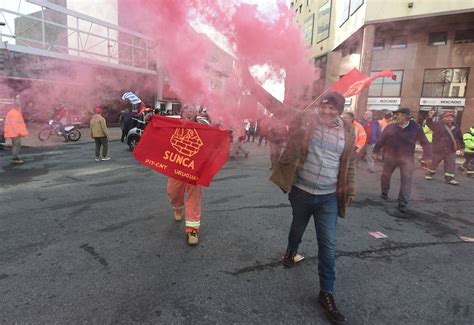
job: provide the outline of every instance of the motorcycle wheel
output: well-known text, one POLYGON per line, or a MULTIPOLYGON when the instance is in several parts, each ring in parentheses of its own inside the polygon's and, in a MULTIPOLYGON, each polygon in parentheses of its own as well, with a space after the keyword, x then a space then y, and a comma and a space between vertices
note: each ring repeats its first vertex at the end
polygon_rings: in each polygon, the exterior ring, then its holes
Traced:
POLYGON ((51 130, 49 129, 43 129, 39 132, 38 136, 39 140, 43 141, 48 140, 51 136, 51 130))
POLYGON ((71 141, 77 141, 81 138, 81 134, 79 130, 73 129, 75 130, 70 131, 68 135, 68 139, 71 141))
POLYGON ((130 149, 133 151, 135 147, 138 143, 140 139, 141 138, 137 135, 133 134, 127 137, 127 143, 130 149))

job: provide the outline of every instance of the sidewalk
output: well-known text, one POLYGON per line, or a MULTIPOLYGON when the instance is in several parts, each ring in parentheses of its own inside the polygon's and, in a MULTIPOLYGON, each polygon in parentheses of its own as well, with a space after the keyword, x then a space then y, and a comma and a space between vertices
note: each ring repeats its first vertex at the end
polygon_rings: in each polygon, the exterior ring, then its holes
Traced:
MULTIPOLYGON (((22 139, 22 147, 31 147, 35 148, 48 147, 62 145, 68 145, 80 143, 87 143, 94 142, 90 135, 90 128, 80 128, 79 130, 81 133, 81 137, 78 141, 74 142, 70 141, 69 142, 65 142, 64 138, 53 134, 48 140, 44 141, 39 140, 38 135, 41 129, 41 125, 28 125, 27 127, 30 134, 22 139)), ((108 127, 109 135, 109 141, 116 140, 120 140, 122 131, 119 127, 108 127)), ((5 144, 6 148, 11 146, 11 141, 7 139, 5 144)))

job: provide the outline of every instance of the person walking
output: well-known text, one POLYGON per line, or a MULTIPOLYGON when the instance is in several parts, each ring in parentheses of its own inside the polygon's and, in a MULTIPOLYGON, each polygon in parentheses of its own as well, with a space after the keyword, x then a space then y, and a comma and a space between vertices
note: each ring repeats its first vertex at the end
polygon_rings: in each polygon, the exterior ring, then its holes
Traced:
POLYGON ((470 130, 465 133, 464 132, 463 139, 465 148, 464 149, 464 156, 466 160, 462 166, 462 168, 466 173, 468 177, 474 177, 474 126, 470 128, 470 130))
POLYGON ((271 165, 270 170, 273 170, 279 159, 288 137, 288 130, 286 125, 279 120, 274 117, 271 117, 266 121, 267 125, 266 136, 269 144, 270 158, 271 165))
POLYGON ((384 154, 383 169, 381 177, 381 198, 387 200, 390 187, 390 183, 391 177, 396 168, 400 169, 401 184, 398 196, 398 210, 403 213, 407 213, 407 207, 411 190, 414 167, 414 159, 416 140, 422 145, 424 160, 429 162, 431 158, 431 146, 422 129, 417 123, 410 119, 410 110, 407 108, 401 108, 395 111, 394 122, 386 127, 380 139, 376 144, 373 151, 373 155, 376 156, 380 150, 384 149, 384 154))
POLYGON ((19 158, 19 154, 22 147, 21 138, 27 136, 29 133, 27 129, 19 106, 12 106, 8 112, 5 119, 4 126, 4 137, 7 139, 11 139, 12 145, 12 155, 11 164, 22 164, 25 162, 19 158))
POLYGON ((133 114, 130 110, 124 111, 126 110, 122 111, 119 119, 120 125, 122 132, 121 138, 121 142, 124 142, 127 137, 128 133, 132 127, 132 118, 133 114))
POLYGON ((245 150, 244 145, 245 141, 246 143, 247 131, 244 129, 242 129, 239 137, 239 133, 235 134, 232 131, 232 135, 233 141, 230 156, 229 158, 232 160, 236 159, 239 154, 239 153, 243 153, 245 158, 246 159, 247 159, 249 155, 249 151, 245 150))
POLYGON ((349 124, 353 124, 354 128, 355 136, 355 152, 358 154, 366 143, 367 137, 364 127, 359 123, 355 120, 355 116, 354 113, 350 112, 344 112, 343 114, 343 118, 345 122, 349 124))
POLYGON ((392 117, 393 119, 393 114, 390 112, 389 112, 384 115, 384 117, 380 120, 379 124, 381 128, 381 132, 383 132, 386 126, 387 126, 393 122, 392 117))
POLYGON ((455 168, 456 150, 464 148, 463 136, 458 126, 454 122, 454 112, 447 112, 442 115, 442 121, 433 122, 434 111, 430 111, 426 123, 433 132, 433 138, 432 142, 433 152, 433 159, 427 170, 425 178, 427 180, 432 180, 441 161, 443 161, 444 169, 444 174, 446 183, 452 185, 459 185, 459 182, 455 180, 455 168))
POLYGON ((343 96, 335 92, 327 92, 321 99, 316 110, 311 109, 297 112, 288 111, 293 117, 290 122, 288 143, 273 171, 270 180, 281 188, 285 193, 289 192, 289 199, 291 204, 293 219, 289 233, 287 249, 282 264, 286 267, 293 267, 297 262, 295 258, 304 233, 311 216, 313 216, 317 235, 319 264, 318 268, 320 288, 318 300, 330 320, 337 323, 345 323, 346 319, 336 306, 334 295, 336 275, 335 269, 336 255, 336 228, 338 216, 345 217, 346 205, 352 203, 355 193, 354 148, 355 144, 354 130, 352 125, 344 122, 339 115, 343 112, 345 100, 343 96))
POLYGON ((379 139, 381 134, 381 129, 379 124, 377 120, 373 116, 372 111, 366 111, 364 114, 364 118, 359 122, 364 128, 366 132, 367 138, 366 143, 362 150, 361 149, 360 157, 365 156, 367 163, 368 167, 368 171, 372 173, 374 172, 374 168, 375 162, 373 155, 372 156, 374 146, 379 139))
MULTIPOLYGON (((174 212, 174 220, 179 223, 185 217, 185 231, 188 245, 193 246, 198 245, 199 241, 199 237, 198 235, 201 224, 201 205, 203 188, 199 185, 193 185, 170 177, 168 178, 167 191, 168 197, 174 212)), ((210 124, 198 118, 198 111, 196 107, 192 105, 184 105, 181 110, 181 118, 184 120, 198 122, 204 124, 210 124)))
POLYGON ((108 155, 108 131, 105 118, 101 115, 103 110, 99 107, 95 108, 95 113, 92 117, 90 122, 90 126, 91 136, 95 142, 95 160, 98 161, 102 160, 103 161, 107 161, 111 159, 108 155), (102 157, 100 160, 100 150, 102 146, 102 157))

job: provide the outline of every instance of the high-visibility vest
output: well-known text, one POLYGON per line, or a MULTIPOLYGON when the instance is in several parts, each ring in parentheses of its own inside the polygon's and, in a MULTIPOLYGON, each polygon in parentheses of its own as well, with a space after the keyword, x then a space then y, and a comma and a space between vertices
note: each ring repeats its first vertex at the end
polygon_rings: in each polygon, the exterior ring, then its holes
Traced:
POLYGON ((4 130, 4 138, 13 138, 26 136, 29 134, 26 128, 22 114, 16 108, 12 108, 7 114, 5 119, 4 130))
POLYGON ((464 133, 463 138, 464 143, 465 147, 464 152, 467 153, 474 153, 474 127, 472 127, 468 132, 464 133))
POLYGON ((427 139, 430 143, 432 142, 433 132, 428 126, 426 123, 425 123, 422 128, 425 135, 427 139))
POLYGON ((353 122, 355 135, 355 143, 357 148, 356 151, 358 153, 360 152, 362 148, 365 144, 367 139, 367 135, 364 128, 361 124, 354 120, 353 122))

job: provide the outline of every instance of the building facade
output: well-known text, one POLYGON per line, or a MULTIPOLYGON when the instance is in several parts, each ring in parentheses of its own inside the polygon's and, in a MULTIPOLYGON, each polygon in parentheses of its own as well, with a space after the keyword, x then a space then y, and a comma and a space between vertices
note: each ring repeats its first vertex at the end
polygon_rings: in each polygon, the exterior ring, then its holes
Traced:
POLYGON ((412 1, 349 0, 298 0, 291 3, 304 38, 310 48, 315 65, 320 68, 320 79, 314 82, 313 93, 314 98, 348 72, 355 67, 367 75, 390 68, 398 77, 395 81, 389 78, 376 79, 370 88, 358 96, 346 99, 347 109, 355 112, 359 118, 365 110, 371 110, 380 115, 387 111, 392 111, 400 107, 407 107, 411 109, 414 117, 420 120, 424 119, 431 108, 440 112, 447 111, 455 111, 459 122, 464 131, 474 124, 474 80, 471 76, 474 72, 474 3, 468 0, 434 1, 421 0, 412 1))

